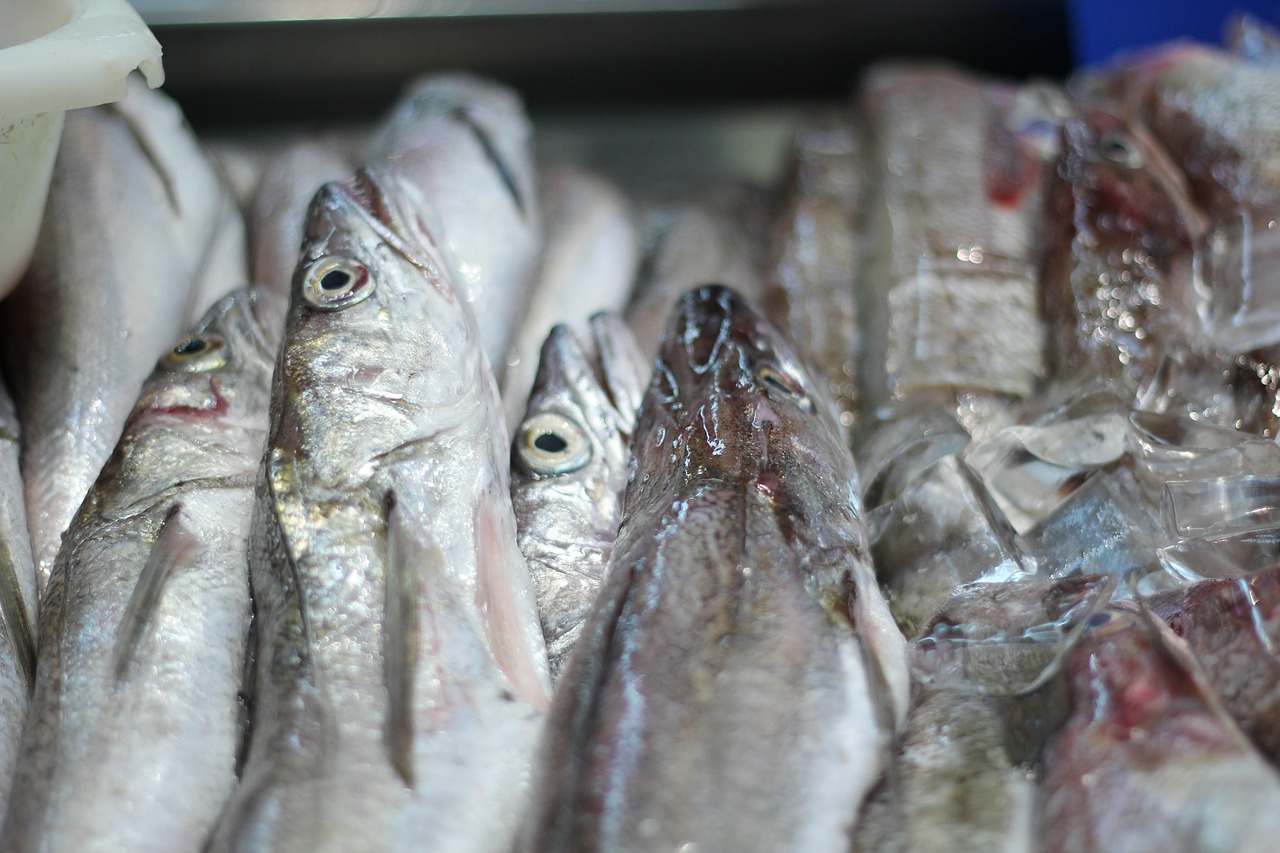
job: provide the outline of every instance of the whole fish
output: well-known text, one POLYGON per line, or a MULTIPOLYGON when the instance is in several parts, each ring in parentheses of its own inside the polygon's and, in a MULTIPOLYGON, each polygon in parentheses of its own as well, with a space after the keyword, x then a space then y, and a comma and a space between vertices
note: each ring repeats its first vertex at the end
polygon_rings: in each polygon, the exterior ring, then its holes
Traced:
POLYGON ((826 115, 803 126, 792 138, 790 174, 787 179, 785 199, 774 218, 765 273, 766 288, 763 303, 771 320, 788 334, 820 378, 828 383, 830 396, 836 401, 842 426, 849 430, 854 425, 858 402, 854 356, 859 350, 854 279, 861 258, 858 230, 860 210, 865 189, 863 144, 859 130, 852 122, 837 115, 826 115))
POLYGON ((580 329, 598 312, 623 310, 635 278, 639 252, 636 226, 627 200, 617 188, 602 177, 583 171, 564 168, 541 175, 539 195, 543 206, 542 218, 546 233, 537 280, 502 369, 501 388, 509 426, 514 431, 523 414, 538 366, 536 355, 554 325, 561 324, 580 329))
POLYGON ((1232 717, 1273 761, 1280 759, 1280 654, 1280 568, 1272 568, 1249 576, 1210 580, 1151 596, 1145 603, 1184 640, 1202 665, 1209 683, 1232 717))
POLYGON ((724 185, 651 213, 651 230, 642 267, 625 315, 646 358, 653 358, 670 314, 686 291, 701 284, 718 283, 732 287, 749 298, 758 298, 764 293, 761 248, 765 245, 766 215, 760 196, 751 188, 738 185, 724 185))
POLYGON ((265 440, 275 345, 249 291, 239 290, 221 302, 159 362, 128 419, 120 441, 69 530, 42 605, 37 680, 22 744, 17 780, 0 843, 4 850, 200 850, 235 780, 240 690, 250 619, 247 549, 255 477, 265 440))
POLYGON ((36 575, 27 526, 20 466, 20 427, 12 401, 4 384, 0 381, 0 779, 0 820, 7 805, 35 671, 35 631, 36 575))
POLYGON ((494 368, 503 364, 535 274, 541 237, 532 148, 532 130, 518 95, 510 89, 475 76, 457 73, 429 75, 412 83, 370 140, 366 162, 377 167, 391 167, 404 178, 414 211, 442 255, 459 294, 475 315, 484 350, 494 368))
POLYGON ((866 413, 914 394, 939 389, 960 389, 1021 397, 1029 394, 1042 374, 1043 334, 1037 312, 1038 285, 1035 264, 1052 131, 1060 120, 1057 97, 1043 87, 1025 91, 979 79, 942 65, 882 65, 872 70, 861 83, 860 104, 869 124, 869 180, 872 186, 866 216, 863 264, 858 284, 858 314, 865 353, 859 364, 859 387, 866 413))
POLYGON ((555 326, 545 342, 525 418, 516 430, 511 456, 511 495, 517 522, 518 541, 534 584, 543 634, 547 644, 552 680, 556 680, 582 629, 603 577, 620 523, 622 493, 627 481, 630 444, 636 413, 650 373, 625 324, 616 315, 600 314, 590 319, 591 338, 585 347, 566 326, 555 326))
POLYGON ((1200 668, 1166 627, 1134 608, 1115 605, 1086 619, 1086 630, 1063 662, 1071 684, 1071 710, 1066 722, 1046 748, 1043 765, 1040 837, 1043 849, 1065 853, 1147 851, 1153 850, 1216 853, 1273 850, 1280 827, 1280 778, 1211 696, 1200 668))
POLYGON ((815 402, 816 383, 780 334, 727 288, 709 285, 683 296, 669 325, 633 439, 635 466, 626 492, 622 524, 599 598, 559 684, 546 734, 541 772, 519 850, 531 851, 629 850, 845 851, 860 802, 880 774, 891 734, 905 712, 908 688, 904 645, 872 576, 859 513, 854 465, 830 411, 815 402))
POLYGON ((497 391, 474 324, 441 259, 413 229, 416 215, 395 178, 361 169, 352 180, 324 185, 311 204, 273 390, 274 408, 255 510, 250 563, 258 626, 255 713, 247 764, 211 843, 211 850, 376 850, 497 851, 509 848, 548 691, 545 651, 526 567, 517 547, 506 472, 507 446, 497 391))
POLYGON ((1141 126, 1101 107, 1085 107, 1064 125, 1062 150, 1047 207, 1047 247, 1042 264, 1043 308, 1048 329, 1047 358, 1052 375, 1083 373, 1119 378, 1135 391, 1154 379, 1165 352, 1198 344, 1201 337, 1197 312, 1197 256, 1208 233, 1205 217, 1191 201, 1185 179, 1154 137, 1141 126))
POLYGON ((26 502, 40 589, 46 584, 62 535, 114 447, 141 386, 162 353, 221 295, 246 281, 243 251, 235 269, 237 233, 243 249, 243 227, 236 207, 172 100, 137 84, 124 101, 110 106, 74 111, 67 117, 40 236, 29 273, 0 310, 0 348, 25 434, 22 465, 26 486, 26 502))

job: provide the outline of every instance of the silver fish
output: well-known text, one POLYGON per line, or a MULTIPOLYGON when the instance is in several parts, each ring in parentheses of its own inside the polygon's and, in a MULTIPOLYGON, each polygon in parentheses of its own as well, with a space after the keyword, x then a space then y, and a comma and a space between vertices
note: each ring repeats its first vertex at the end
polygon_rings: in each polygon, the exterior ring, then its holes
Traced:
POLYGON ((854 463, 828 410, 813 401, 817 386, 782 336, 732 292, 719 286, 699 288, 682 299, 669 326, 634 436, 635 466, 625 497, 623 522, 600 596, 559 684, 546 734, 541 775, 519 849, 529 851, 629 850, 845 851, 859 804, 880 773, 892 732, 905 711, 908 690, 905 641, 894 625, 872 574, 858 508, 854 463))
POLYGON ((17 780, 0 844, 5 850, 199 850, 235 782, 240 687, 250 620, 247 550, 255 477, 266 435, 271 372, 276 348, 255 311, 252 292, 241 290, 223 300, 161 360, 128 420, 122 438, 68 532, 42 606, 37 680, 22 745, 17 780))
POLYGON ((0 820, 7 805, 35 671, 35 631, 36 575, 30 544, 19 464, 20 454, 20 429, 15 410, 4 384, 0 380, 0 625, 0 783, 0 820))
POLYGON ((625 314, 645 357, 652 357, 658 350, 660 338, 671 311, 688 289, 704 284, 717 283, 729 286, 751 299, 759 299, 763 294, 762 251, 767 222, 764 206, 758 194, 747 186, 725 185, 667 208, 661 208, 651 215, 651 235, 640 275, 625 314))
POLYGON ((555 682, 576 640, 600 586, 620 523, 622 493, 627 480, 631 438, 637 409, 650 373, 628 329, 616 315, 600 314, 590 319, 592 337, 585 347, 567 326, 555 326, 543 346, 539 367, 525 417, 516 431, 511 456, 511 485, 520 549, 529 565, 553 678, 555 682))
POLYGON ((67 118, 41 234, 30 271, 0 311, 1 349, 25 434, 23 460, 28 518, 41 589, 47 581, 63 533, 115 445, 140 388, 159 357, 218 297, 246 281, 243 252, 235 269, 237 233, 243 248, 243 234, 236 207, 188 128, 177 106, 163 95, 134 84, 127 99, 113 106, 73 111, 67 118))
POLYGON ((440 250, 455 286, 476 317, 483 349, 494 367, 503 364, 534 278, 541 235, 532 150, 532 129, 517 93, 493 82, 465 74, 435 74, 412 83, 369 142, 367 163, 379 168, 391 167, 406 180, 413 208, 440 250))
POLYGON ((553 325, 562 324, 583 329, 591 316, 599 312, 623 310, 636 275, 639 251, 636 227, 628 201, 617 188, 601 176, 564 167, 541 176, 540 190, 546 234, 538 278, 502 369, 501 388, 509 426, 514 430, 523 414, 538 366, 536 355, 553 325))
POLYGON ((506 472, 507 446, 496 389, 474 325, 442 262, 421 232, 406 240, 415 216, 393 178, 362 170, 352 180, 324 185, 311 204, 273 392, 275 408, 259 485, 251 552, 258 641, 255 718, 242 782, 215 831, 212 850, 378 850, 495 851, 508 849, 548 691, 546 657, 527 570, 517 547, 506 472))
POLYGON ((858 222, 865 190, 863 170, 865 154, 860 131, 850 120, 837 115, 826 115, 805 125, 793 136, 790 169, 784 201, 774 220, 766 269, 766 292, 762 302, 770 319, 786 332, 828 387, 838 407, 842 426, 850 430, 854 426, 858 403, 854 357, 859 348, 854 280, 860 261, 858 222))

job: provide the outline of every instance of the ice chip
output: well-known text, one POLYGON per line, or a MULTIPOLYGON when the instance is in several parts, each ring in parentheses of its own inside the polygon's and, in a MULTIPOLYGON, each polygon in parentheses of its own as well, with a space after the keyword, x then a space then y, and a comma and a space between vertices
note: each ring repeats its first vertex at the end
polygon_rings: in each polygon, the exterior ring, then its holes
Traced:
POLYGON ((1178 537, 1185 537, 1280 525, 1280 476, 1238 475, 1187 481, 1173 481, 1166 483, 1161 509, 1161 516, 1168 534, 1178 537))
POLYGON ((1237 532, 1207 534, 1186 539, 1160 549, 1159 560, 1166 573, 1184 583, 1214 578, 1236 577, 1260 572, 1280 562, 1280 525, 1237 532))
POLYGON ((1128 443, 1135 474, 1152 505, 1162 502, 1166 483, 1238 475, 1280 476, 1280 447, 1275 442, 1253 434, 1170 415, 1135 412, 1130 415, 1128 443))

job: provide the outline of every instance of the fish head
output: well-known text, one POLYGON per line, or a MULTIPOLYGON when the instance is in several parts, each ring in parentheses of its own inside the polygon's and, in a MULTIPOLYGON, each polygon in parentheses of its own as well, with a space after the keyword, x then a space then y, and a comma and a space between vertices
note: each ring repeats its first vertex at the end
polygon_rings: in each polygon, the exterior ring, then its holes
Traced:
POLYGON ((308 211, 303 245, 295 274, 275 390, 282 412, 275 445, 316 461, 319 479, 338 478, 402 443, 456 424, 477 410, 487 368, 479 348, 475 320, 461 302, 438 249, 390 173, 361 170, 350 180, 325 184, 314 196, 308 211), (294 419, 305 419, 305 429, 294 429, 294 419), (303 434, 311 435, 306 447, 298 443, 303 434))
POLYGON ((1105 239, 1120 240, 1162 255, 1201 242, 1209 230, 1205 215, 1193 204, 1185 177, 1158 141, 1139 123, 1099 106, 1086 107, 1064 125, 1063 170, 1075 197, 1074 216, 1086 230, 1105 239))
MULTIPOLYGON (((662 340, 654 374, 637 420, 632 477, 661 486, 715 482, 750 485, 760 498, 777 506, 780 516, 804 514, 795 502, 817 497, 833 484, 843 494, 857 486, 851 458, 839 434, 832 405, 783 334, 729 287, 709 284, 687 292, 676 306, 662 340)), ((849 495, 852 507, 858 504, 855 496, 849 495)))

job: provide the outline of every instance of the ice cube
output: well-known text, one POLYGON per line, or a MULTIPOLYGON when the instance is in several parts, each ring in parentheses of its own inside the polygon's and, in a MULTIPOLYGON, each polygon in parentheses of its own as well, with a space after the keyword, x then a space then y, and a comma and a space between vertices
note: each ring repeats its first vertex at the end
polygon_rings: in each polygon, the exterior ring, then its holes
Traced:
POLYGON ((1257 573, 1280 563, 1280 525, 1237 532, 1208 534, 1187 539, 1159 550, 1159 559, 1166 572, 1184 583, 1188 583, 1211 578, 1235 577, 1257 573))
POLYGON ((1239 475, 1188 481, 1173 481, 1166 483, 1161 515, 1167 532, 1173 536, 1184 537, 1280 525, 1280 476, 1239 475))
POLYGON ((1253 434, 1170 415, 1135 412, 1130 415, 1130 431, 1128 442, 1135 473, 1148 499, 1154 504, 1163 500, 1165 483, 1172 481, 1200 480, 1215 477, 1253 474, 1264 476, 1280 476, 1280 447, 1275 442, 1253 434))

